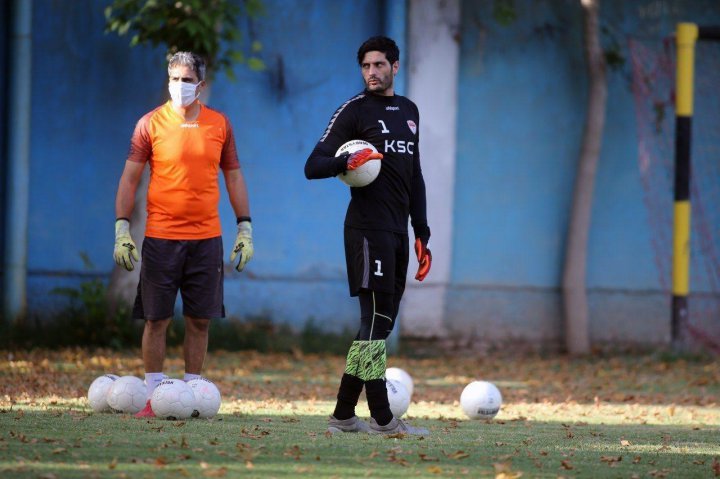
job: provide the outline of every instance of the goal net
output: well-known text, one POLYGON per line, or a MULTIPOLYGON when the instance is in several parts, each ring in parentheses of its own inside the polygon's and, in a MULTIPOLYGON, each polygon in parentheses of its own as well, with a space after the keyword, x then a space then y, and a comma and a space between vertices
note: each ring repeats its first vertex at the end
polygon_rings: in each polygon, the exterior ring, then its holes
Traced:
MULTIPOLYGON (((695 49, 694 106, 692 125, 690 202, 691 212, 690 291, 688 297, 689 318, 685 335, 696 343, 716 352, 720 352, 720 43, 697 41, 695 49)), ((674 40, 654 41, 630 38, 628 43, 632 70, 632 88, 635 106, 638 146, 638 163, 648 224, 651 232, 651 242, 660 287, 667 297, 668 311, 670 310, 672 291, 672 263, 675 131, 675 64, 676 52, 674 40)))

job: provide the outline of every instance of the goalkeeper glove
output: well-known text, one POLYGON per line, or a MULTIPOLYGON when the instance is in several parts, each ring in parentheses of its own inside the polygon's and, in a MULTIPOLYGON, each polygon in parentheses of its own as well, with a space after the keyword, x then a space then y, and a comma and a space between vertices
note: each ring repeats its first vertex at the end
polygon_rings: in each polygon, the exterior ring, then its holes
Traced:
POLYGON ((431 267, 432 259, 431 251, 427 247, 427 240, 423 241, 421 238, 416 238, 415 243, 415 250, 419 265, 418 270, 416 274, 415 279, 419 281, 423 281, 429 272, 431 267))
POLYGON ((252 237, 252 226, 250 221, 245 220, 239 222, 237 225, 237 234, 232 252, 230 256, 230 262, 234 263, 239 254, 239 260, 235 267, 237 271, 242 271, 248 261, 252 258, 254 251, 252 237))
POLYGON ((347 161, 347 170, 354 170, 371 160, 376 159, 380 160, 384 156, 380 153, 376 152, 369 148, 365 148, 354 152, 349 155, 347 161))
POLYGON ((129 221, 124 218, 116 219, 115 228, 115 234, 114 259, 117 265, 124 267, 127 271, 131 271, 135 268, 132 259, 139 261, 139 257, 137 248, 130 234, 129 227, 129 221))

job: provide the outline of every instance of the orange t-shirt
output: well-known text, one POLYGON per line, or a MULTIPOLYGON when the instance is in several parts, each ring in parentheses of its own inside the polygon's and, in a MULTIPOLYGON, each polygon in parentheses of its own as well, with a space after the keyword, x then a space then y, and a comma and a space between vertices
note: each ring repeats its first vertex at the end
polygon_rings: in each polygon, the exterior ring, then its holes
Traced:
POLYGON ((147 196, 147 222, 145 235, 154 238, 181 240, 206 239, 222 235, 218 210, 219 196, 218 169, 229 170, 240 168, 231 123, 225 115, 204 105, 195 121, 187 122, 173 110, 171 103, 167 103, 142 116, 137 124, 132 137, 128 160, 143 163, 150 161, 150 178, 147 196))

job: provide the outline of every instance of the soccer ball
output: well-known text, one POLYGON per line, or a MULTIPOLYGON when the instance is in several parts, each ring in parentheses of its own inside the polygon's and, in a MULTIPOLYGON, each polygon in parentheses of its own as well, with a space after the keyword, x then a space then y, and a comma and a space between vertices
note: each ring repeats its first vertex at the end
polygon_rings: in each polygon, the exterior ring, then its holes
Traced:
POLYGON ((498 412, 502 403, 502 397, 500 392, 494 384, 486 381, 474 381, 467 385, 462 392, 460 399, 461 406, 465 414, 472 419, 492 419, 498 412))
POLYGON ((391 411, 394 417, 399 418, 403 416, 409 407, 410 401, 410 396, 406 388, 400 382, 390 379, 386 379, 386 385, 387 393, 391 411))
POLYGON ((128 414, 134 414, 143 409, 146 403, 146 386, 140 378, 133 376, 122 376, 114 381, 108 392, 107 399, 107 403, 113 411, 128 414))
POLYGON ((88 401, 94 412, 109 412, 110 408, 107 401, 108 392, 115 381, 119 376, 112 374, 106 374, 96 378, 91 384, 88 390, 88 401))
POLYGON ((400 382, 407 390, 411 398, 414 391, 414 385, 412 377, 404 370, 396 367, 392 367, 387 369, 385 375, 386 379, 391 379, 400 382))
POLYGON ((192 380, 187 383, 194 392, 195 400, 195 407, 192 413, 192 417, 207 418, 211 418, 215 416, 219 410, 221 403, 221 396, 219 390, 213 382, 205 378, 201 378, 192 380))
MULTIPOLYGON (((381 165, 381 160, 370 160, 356 169, 340 173, 337 177, 344 183, 352 187, 362 187, 367 185, 376 179, 380 171, 381 165)), ((372 144, 364 140, 350 140, 339 147, 335 157, 347 152, 352 153, 359 150, 369 148, 376 152, 378 151, 372 144)))
POLYGON ((178 379, 166 379, 161 382, 152 393, 151 400, 151 408, 157 417, 175 420, 186 419, 190 417, 196 407, 196 402, 194 392, 186 382, 178 379))

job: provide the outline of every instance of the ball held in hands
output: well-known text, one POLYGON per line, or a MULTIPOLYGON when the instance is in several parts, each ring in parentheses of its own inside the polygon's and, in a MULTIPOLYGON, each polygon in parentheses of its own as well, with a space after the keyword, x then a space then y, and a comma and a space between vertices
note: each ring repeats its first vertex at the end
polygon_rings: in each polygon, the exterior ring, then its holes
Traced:
POLYGON ((349 155, 347 162, 347 169, 351 171, 356 169, 364 164, 369 161, 375 159, 379 160, 383 158, 382 154, 373 150, 369 148, 365 148, 354 152, 349 155))

